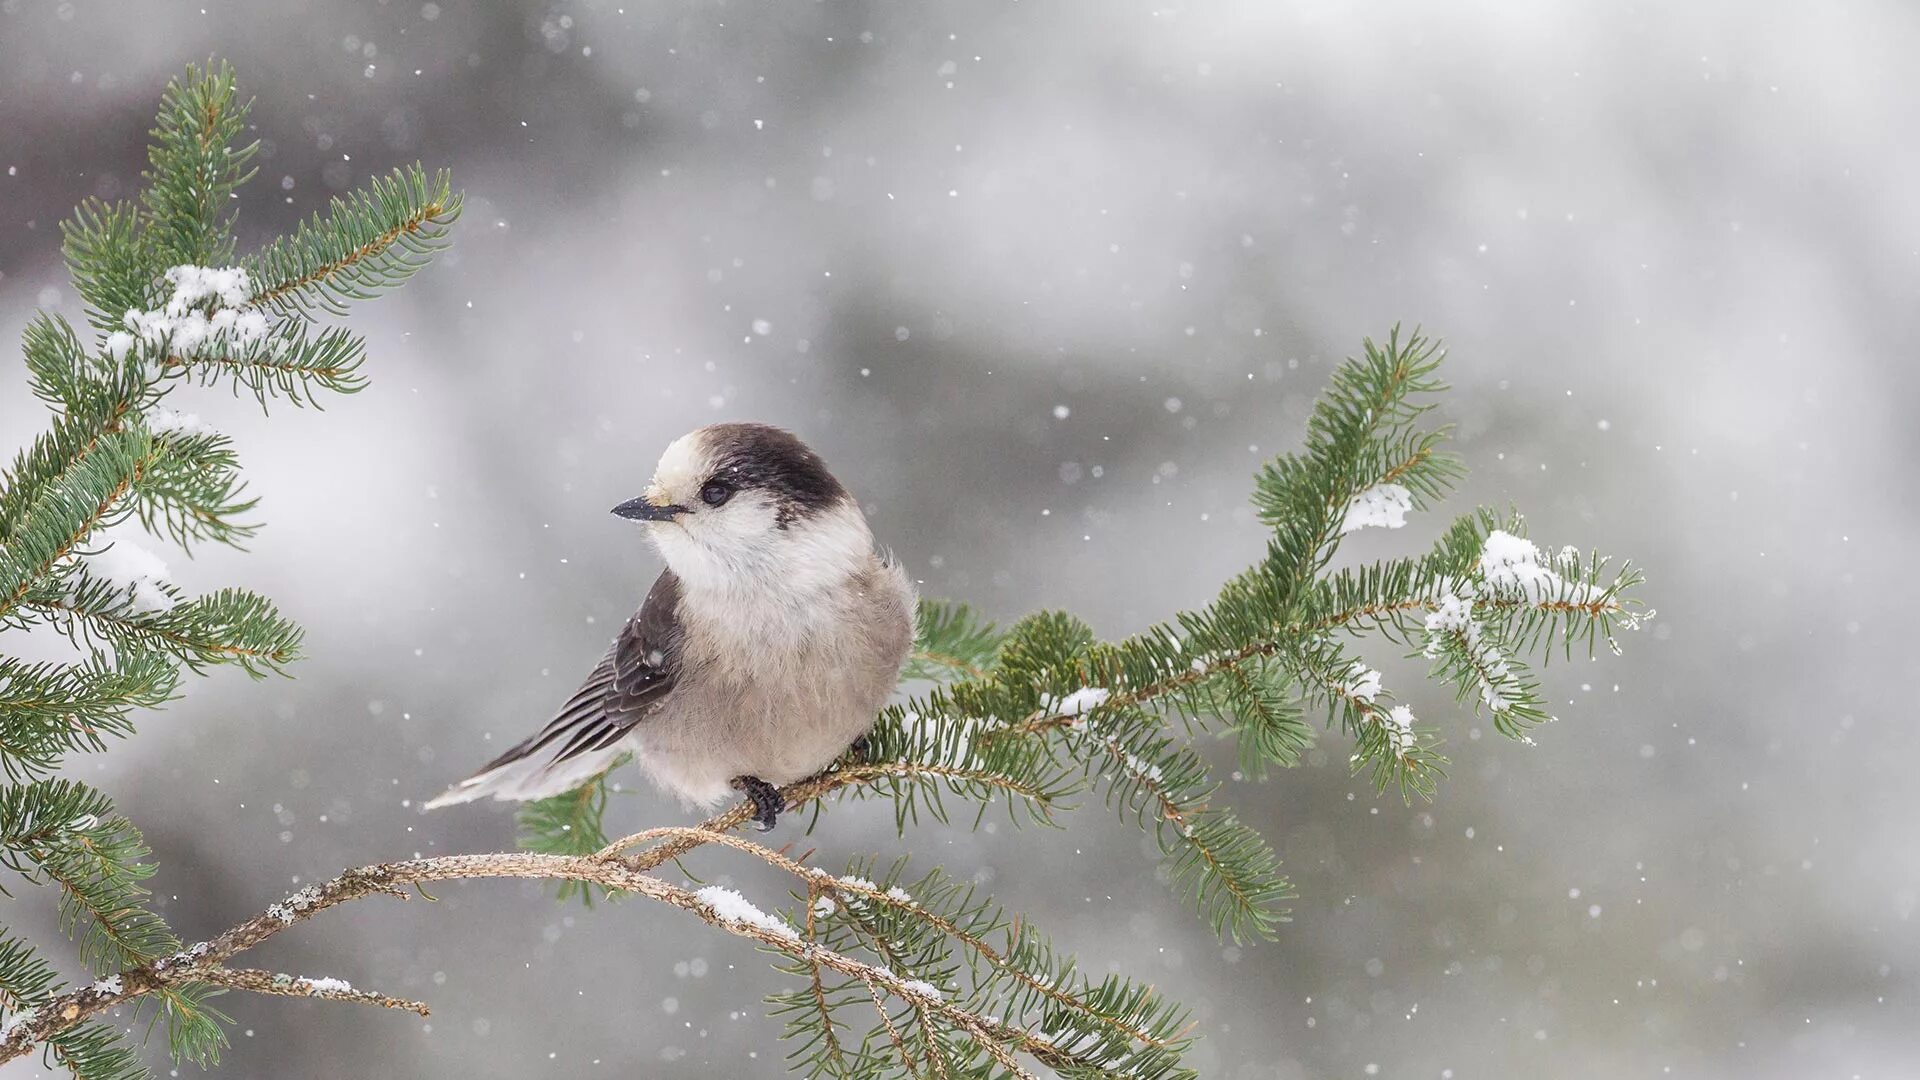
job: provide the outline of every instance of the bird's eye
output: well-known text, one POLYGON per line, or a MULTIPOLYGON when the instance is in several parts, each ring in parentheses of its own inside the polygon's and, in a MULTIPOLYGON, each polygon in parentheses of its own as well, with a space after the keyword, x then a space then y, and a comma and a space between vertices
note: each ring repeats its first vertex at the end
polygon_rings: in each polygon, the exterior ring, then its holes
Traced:
POLYGON ((718 507, 726 503, 735 490, 727 483, 717 480, 706 482, 700 490, 700 497, 705 504, 712 507, 718 507))

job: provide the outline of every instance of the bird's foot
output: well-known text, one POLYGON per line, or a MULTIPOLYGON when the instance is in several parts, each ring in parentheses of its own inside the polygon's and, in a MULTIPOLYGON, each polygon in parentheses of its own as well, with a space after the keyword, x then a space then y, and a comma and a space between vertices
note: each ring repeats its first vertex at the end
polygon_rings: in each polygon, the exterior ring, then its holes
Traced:
POLYGON ((745 792, 755 808, 753 820, 757 831, 770 832, 775 826, 779 812, 783 808, 784 798, 775 786, 755 776, 741 776, 733 779, 732 786, 745 792))
POLYGON ((871 749, 871 744, 867 735, 862 735, 853 742, 849 748, 845 760, 849 765, 861 765, 870 764, 872 760, 871 749))

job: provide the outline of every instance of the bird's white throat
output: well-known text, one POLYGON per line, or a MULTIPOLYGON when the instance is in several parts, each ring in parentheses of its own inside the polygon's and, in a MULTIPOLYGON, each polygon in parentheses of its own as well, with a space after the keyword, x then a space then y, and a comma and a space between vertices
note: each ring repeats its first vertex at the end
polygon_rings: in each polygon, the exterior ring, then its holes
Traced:
POLYGON ((815 603, 823 592, 843 584, 849 576, 862 570, 873 551, 872 535, 856 503, 848 499, 820 513, 795 520, 784 529, 773 526, 770 513, 763 527, 705 534, 672 522, 650 527, 649 534, 670 569, 680 578, 683 595, 721 607, 803 608, 815 603))
POLYGON ((691 649, 721 659, 742 678, 781 676, 797 656, 824 647, 830 650, 846 623, 848 606, 860 599, 847 582, 872 564, 872 536, 856 504, 849 499, 825 512, 793 522, 785 531, 771 528, 750 536, 734 535, 717 544, 670 526, 654 528, 651 534, 669 567, 681 580, 680 616, 691 649))

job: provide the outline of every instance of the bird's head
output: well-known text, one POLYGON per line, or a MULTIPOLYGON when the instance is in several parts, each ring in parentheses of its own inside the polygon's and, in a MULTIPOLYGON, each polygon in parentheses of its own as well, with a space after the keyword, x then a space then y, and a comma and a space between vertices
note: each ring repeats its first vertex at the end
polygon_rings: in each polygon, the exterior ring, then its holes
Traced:
POLYGON ((682 583, 693 588, 804 588, 816 581, 838 580, 872 551, 872 538, 857 504, 811 449, 786 430, 758 423, 726 423, 699 428, 675 440, 665 450, 643 495, 614 507, 613 514, 645 523, 649 536, 682 583))

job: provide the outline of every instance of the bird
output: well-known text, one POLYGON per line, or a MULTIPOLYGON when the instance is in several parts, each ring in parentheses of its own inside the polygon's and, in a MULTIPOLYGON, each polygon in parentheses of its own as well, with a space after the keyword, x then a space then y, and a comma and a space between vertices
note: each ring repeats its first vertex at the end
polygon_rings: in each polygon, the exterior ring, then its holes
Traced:
POLYGON ((541 799, 573 790, 629 753, 654 782, 690 807, 714 807, 741 791, 752 801, 756 827, 771 830, 785 802, 779 788, 817 774, 861 743, 896 685, 914 639, 916 594, 906 571, 874 538, 860 506, 814 451, 785 429, 761 423, 724 423, 700 427, 668 444, 643 494, 613 507, 612 514, 640 523, 666 566, 585 681, 545 726, 424 805, 428 809, 485 798, 514 801, 541 799))

